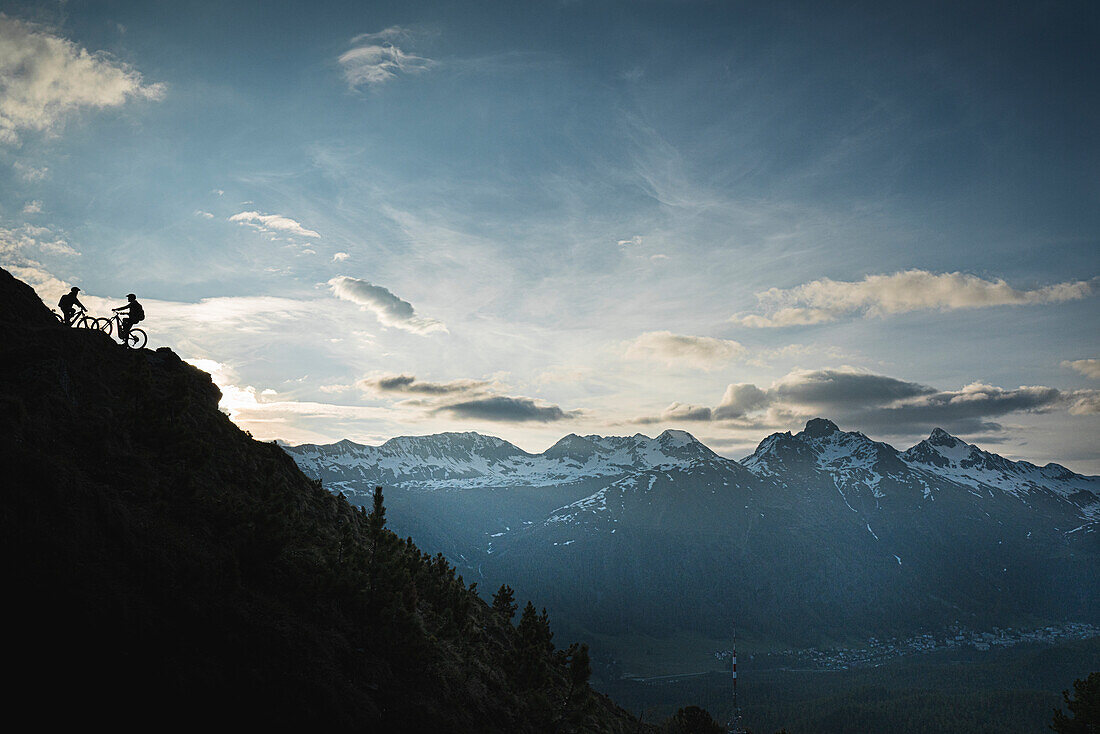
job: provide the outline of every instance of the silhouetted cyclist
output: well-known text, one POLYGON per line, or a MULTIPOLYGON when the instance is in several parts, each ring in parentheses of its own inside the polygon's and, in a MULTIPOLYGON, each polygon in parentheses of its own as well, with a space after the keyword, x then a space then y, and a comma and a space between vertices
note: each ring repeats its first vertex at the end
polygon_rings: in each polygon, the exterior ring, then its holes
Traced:
POLYGON ((124 306, 112 309, 113 312, 117 313, 125 311, 127 316, 121 321, 119 337, 125 345, 131 329, 137 323, 143 320, 145 316, 143 308, 137 300, 135 294, 131 293, 127 295, 128 303, 124 306))
POLYGON ((77 308, 81 311, 86 311, 85 307, 79 301, 77 295, 81 290, 77 287, 72 287, 69 293, 62 296, 58 303, 59 307, 62 311, 64 318, 65 325, 70 326, 75 315, 77 308))

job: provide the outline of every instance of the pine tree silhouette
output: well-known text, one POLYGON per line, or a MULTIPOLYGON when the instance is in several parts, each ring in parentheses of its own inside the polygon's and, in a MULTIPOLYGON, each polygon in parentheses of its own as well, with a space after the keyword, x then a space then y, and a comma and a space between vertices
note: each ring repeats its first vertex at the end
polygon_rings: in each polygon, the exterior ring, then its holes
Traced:
POLYGON ((510 622, 513 618, 518 607, 514 600, 514 590, 506 584, 502 584, 500 588, 493 597, 492 609, 502 616, 506 620, 510 622))

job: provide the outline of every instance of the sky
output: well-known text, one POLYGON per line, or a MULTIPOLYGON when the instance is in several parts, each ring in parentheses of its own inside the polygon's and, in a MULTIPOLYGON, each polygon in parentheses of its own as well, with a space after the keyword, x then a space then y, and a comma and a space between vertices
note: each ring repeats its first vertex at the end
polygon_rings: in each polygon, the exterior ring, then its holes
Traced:
POLYGON ((938 427, 1005 456, 1100 474, 1100 51, 1100 12, 1090 3, 480 2, 5 2, 0 17, 0 265, 31 284, 51 307, 74 284, 93 314, 105 315, 134 291, 145 308, 151 347, 167 346, 212 374, 223 393, 223 410, 258 439, 378 443, 396 435, 476 430, 540 452, 568 433, 628 435, 683 428, 723 455, 741 458, 770 432, 796 430, 818 415, 904 450, 938 427))

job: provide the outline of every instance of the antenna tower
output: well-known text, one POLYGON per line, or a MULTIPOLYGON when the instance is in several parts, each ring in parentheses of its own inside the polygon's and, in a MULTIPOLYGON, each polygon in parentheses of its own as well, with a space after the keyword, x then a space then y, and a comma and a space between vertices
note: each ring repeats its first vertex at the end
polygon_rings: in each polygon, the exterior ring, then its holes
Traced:
POLYGON ((733 645, 731 657, 731 676, 732 710, 727 726, 727 730, 728 734, 746 734, 746 729, 744 728, 737 695, 737 664, 736 641, 736 633, 734 630, 733 637, 733 645))

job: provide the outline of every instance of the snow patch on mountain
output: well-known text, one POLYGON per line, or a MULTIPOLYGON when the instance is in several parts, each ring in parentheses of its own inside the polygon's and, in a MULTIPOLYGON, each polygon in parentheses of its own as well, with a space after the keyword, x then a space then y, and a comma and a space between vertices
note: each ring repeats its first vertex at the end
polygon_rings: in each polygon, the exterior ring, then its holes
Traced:
POLYGON ((982 492, 994 490, 1022 499, 1036 492, 1052 494, 1080 505, 1083 512, 1095 503, 1100 503, 1100 478, 1078 475, 1059 465, 1053 463, 1040 467, 1025 461, 1015 462, 983 450, 936 428, 930 436, 902 454, 900 459, 910 466, 982 492))
POLYGON ((576 483, 587 479, 618 476, 630 472, 653 468, 687 468, 702 462, 725 461, 685 431, 668 430, 654 438, 638 434, 628 437, 578 436, 571 433, 542 454, 530 454, 504 440, 475 433, 446 433, 427 436, 394 438, 379 446, 366 446, 345 440, 329 445, 303 445, 286 447, 304 472, 312 476, 334 478, 413 489, 454 489, 487 487, 552 486, 576 483))
POLYGON ((778 477, 792 474, 821 473, 832 477, 837 488, 847 504, 847 492, 868 489, 874 499, 879 499, 885 496, 881 486, 882 480, 901 467, 897 459, 898 452, 887 444, 873 441, 862 433, 841 431, 833 422, 816 417, 807 423, 804 431, 793 435, 789 432, 773 434, 762 441, 755 452, 740 463, 760 477, 778 477))

